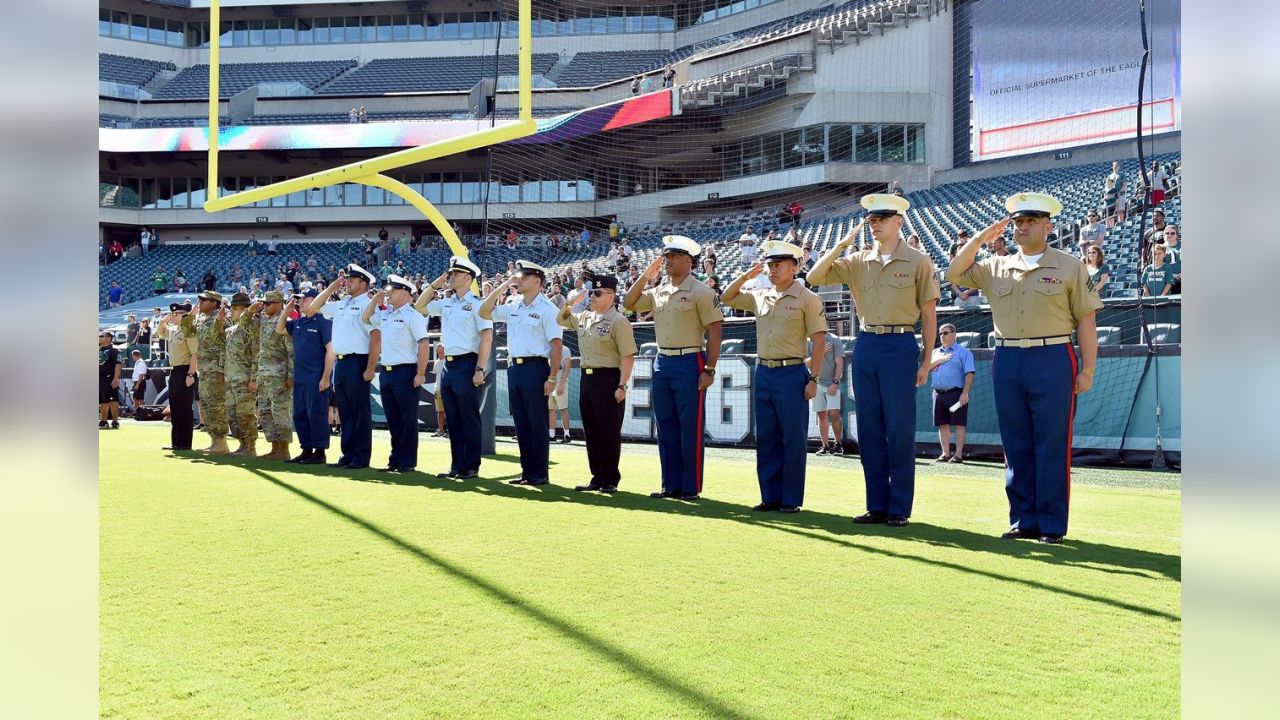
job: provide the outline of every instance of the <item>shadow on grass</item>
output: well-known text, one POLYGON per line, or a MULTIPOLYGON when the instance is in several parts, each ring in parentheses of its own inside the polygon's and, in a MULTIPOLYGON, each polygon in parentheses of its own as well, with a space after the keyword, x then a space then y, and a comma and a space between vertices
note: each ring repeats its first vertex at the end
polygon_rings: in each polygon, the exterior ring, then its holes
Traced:
POLYGON ((580 644, 599 656, 614 663, 630 674, 640 678, 662 692, 676 696, 714 717, 745 718, 750 716, 718 699, 681 681, 624 649, 575 626, 566 620, 477 575, 362 518, 327 502, 250 464, 246 464, 245 469, 273 484, 365 530, 455 578, 509 608, 580 644))
MULTIPOLYGON (((559 502, 734 521, 769 528, 859 551, 921 563, 1036 588, 1177 622, 1181 617, 1170 612, 1058 586, 857 542, 857 538, 889 538, 969 551, 1108 573, 1180 581, 1181 560, 1178 556, 1116 546, 1071 540, 1056 546, 1024 541, 1003 540, 996 536, 914 522, 902 529, 876 525, 853 526, 848 516, 806 510, 796 514, 756 513, 746 506, 705 498, 692 502, 653 499, 644 494, 621 492, 611 495, 582 492, 554 484, 536 487, 514 486, 498 481, 492 463, 518 466, 518 456, 485 456, 487 477, 467 480, 443 479, 424 473, 383 473, 367 470, 352 471, 316 466, 294 467, 294 472, 346 478, 353 481, 419 487, 450 492, 468 492, 540 502, 559 502)), ((198 456, 196 461, 240 466, 262 475, 261 461, 244 461, 233 458, 198 456)))

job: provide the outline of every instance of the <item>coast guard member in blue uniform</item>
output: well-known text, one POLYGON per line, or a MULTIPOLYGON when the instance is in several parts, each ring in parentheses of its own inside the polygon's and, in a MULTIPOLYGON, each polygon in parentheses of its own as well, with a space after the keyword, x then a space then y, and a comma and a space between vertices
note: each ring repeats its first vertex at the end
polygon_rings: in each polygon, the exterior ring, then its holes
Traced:
POLYGON ((327 301, 341 286, 342 278, 336 279, 310 303, 303 305, 303 313, 309 316, 321 313, 332 322, 332 342, 335 359, 332 391, 336 396, 341 424, 341 456, 329 467, 364 468, 369 466, 372 446, 371 383, 377 368, 380 336, 365 318, 364 312, 370 302, 367 291, 376 280, 373 274, 354 263, 346 267, 346 297, 332 304, 327 301))
POLYGON ((1047 194, 1029 192, 1012 195, 1004 203, 1011 217, 999 220, 971 239, 952 261, 946 276, 952 283, 978 288, 989 298, 996 335, 993 382, 997 414, 1006 462, 1006 491, 1010 507, 1011 529, 1002 536, 1007 539, 1030 538, 1053 544, 1060 543, 1068 530, 1072 431, 1076 395, 1091 389, 1097 354, 1096 311, 1104 306, 1097 293, 1089 288, 1087 268, 1078 258, 1047 246, 1047 237, 1053 227, 1052 218, 1062 211, 1061 203, 1047 194), (974 263, 979 246, 1004 232, 1012 221, 1019 254, 993 257, 974 263), (1073 330, 1079 343, 1079 358, 1071 342, 1073 330))
MULTIPOLYGON (((321 314, 304 315, 296 320, 288 320, 281 323, 278 329, 292 336, 294 351, 294 380, 292 392, 293 423, 302 451, 299 455, 284 462, 302 464, 325 464, 325 454, 330 442, 328 415, 330 386, 335 358, 331 342, 332 322, 321 314)), ((312 288, 302 295, 306 306, 320 293, 312 288)), ((291 300, 281 315, 282 320, 288 317, 297 302, 296 298, 291 300)))
POLYGON ((464 257, 452 256, 447 270, 424 290, 415 306, 420 312, 441 317, 441 341, 445 354, 445 364, 441 373, 439 388, 450 433, 451 465, 448 472, 437 474, 442 478, 476 478, 481 462, 481 396, 493 335, 493 322, 480 317, 479 312, 482 300, 470 290, 474 279, 480 275, 479 267, 464 257), (453 295, 440 299, 435 298, 436 292, 447 284, 453 295))
POLYGON ((651 386, 662 476, 662 489, 650 497, 697 500, 702 490, 704 448, 703 441, 706 390, 713 382, 720 349, 723 318, 716 293, 690 274, 701 247, 685 236, 668 235, 663 238, 663 252, 628 290, 624 303, 625 309, 640 312, 652 310, 659 351, 654 363, 651 386), (657 278, 660 268, 666 269, 667 282, 646 290, 647 282, 657 278))
POLYGON ((562 353, 562 330, 556 320, 558 309, 542 292, 547 278, 545 268, 529 261, 517 260, 515 276, 507 286, 496 287, 484 300, 479 311, 480 319, 507 322, 507 342, 510 360, 507 374, 509 402, 516 429, 522 473, 520 478, 511 480, 509 484, 544 485, 549 482, 548 397, 555 389, 562 353), (497 306, 498 301, 507 291, 508 287, 515 287, 521 295, 497 306))
POLYGON ((398 275, 390 274, 386 290, 378 292, 363 313, 363 318, 371 321, 373 326, 380 334, 379 383, 380 393, 391 436, 392 446, 387 468, 378 469, 383 472, 407 472, 415 469, 417 461, 419 388, 424 384, 430 353, 426 319, 411 304, 414 283, 398 275), (376 310, 385 298, 389 300, 387 310, 376 310))
POLYGON ((908 525, 914 494, 915 458, 916 388, 927 382, 936 335, 936 303, 940 293, 930 258, 901 241, 902 215, 910 206, 906 199, 889 193, 863 196, 861 203, 869 215, 808 272, 808 282, 815 286, 840 282, 849 285, 861 326, 855 342, 852 362, 859 447, 866 487, 866 513, 854 518, 854 523, 881 523, 896 527, 908 525), (840 257, 858 238, 863 223, 869 225, 876 246, 845 257, 840 257), (915 341, 914 332, 917 321, 922 324, 923 354, 915 341))
POLYGON ((821 299, 795 278, 804 251, 794 244, 772 240, 762 246, 764 264, 757 263, 729 284, 720 299, 727 306, 753 313, 756 318, 758 353, 754 382, 754 401, 757 447, 757 470, 762 502, 751 509, 758 511, 798 512, 803 503, 807 451, 808 401, 815 396, 825 354, 827 327, 821 299), (744 283, 760 275, 767 264, 771 288, 742 291, 744 283), (812 341, 813 351, 809 368, 804 365, 807 338, 812 341))

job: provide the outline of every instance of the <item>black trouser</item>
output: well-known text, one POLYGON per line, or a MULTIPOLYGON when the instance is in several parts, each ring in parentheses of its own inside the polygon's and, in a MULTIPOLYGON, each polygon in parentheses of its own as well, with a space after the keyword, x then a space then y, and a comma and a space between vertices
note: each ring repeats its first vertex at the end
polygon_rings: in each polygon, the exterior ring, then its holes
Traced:
POLYGON ((449 357, 442 371, 439 388, 447 422, 450 430, 449 436, 451 451, 450 472, 477 471, 481 462, 481 400, 483 389, 474 385, 473 380, 478 358, 476 352, 449 357))
POLYGON ((580 377, 580 413, 586 438, 586 444, 592 484, 616 487, 620 479, 619 465, 621 444, 620 434, 626 403, 618 403, 614 397, 620 383, 620 368, 584 368, 580 377))
POLYGON ((169 377, 168 390, 171 424, 171 446, 175 449, 191 449, 193 431, 195 419, 193 409, 194 393, 193 388, 186 385, 189 369, 188 365, 173 366, 169 377))

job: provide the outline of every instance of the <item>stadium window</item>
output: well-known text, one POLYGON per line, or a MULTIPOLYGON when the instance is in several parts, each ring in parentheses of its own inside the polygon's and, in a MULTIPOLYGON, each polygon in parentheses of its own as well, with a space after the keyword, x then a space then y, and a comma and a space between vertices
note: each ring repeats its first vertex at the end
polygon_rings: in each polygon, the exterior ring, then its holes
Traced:
POLYGON ((804 151, 803 136, 801 130, 793 130, 782 133, 782 168, 789 169, 803 165, 804 159, 804 151))
POLYGON ((461 202, 461 195, 460 178, 459 173, 444 173, 442 182, 443 198, 443 203, 448 204, 457 204, 461 202))
POLYGON ((250 20, 249 25, 248 42, 250 46, 262 46, 264 43, 265 29, 265 22, 262 20, 250 20))
MULTIPOLYGON (((250 187, 262 187, 268 185, 272 182, 272 178, 268 177, 257 177, 253 179, 253 185, 250 187)), ((254 203, 254 207, 267 207, 271 206, 271 199, 267 199, 265 200, 260 200, 254 203)))
POLYGON ((644 32, 644 24, 646 17, 644 8, 636 7, 631 8, 626 8, 627 15, 625 18, 625 32, 632 33, 644 32))
POLYGON ((463 39, 471 39, 476 37, 475 24, 475 14, 470 12, 459 13, 459 37, 463 39))
POLYGON ((375 16, 364 16, 360 18, 360 24, 361 30, 359 38, 359 42, 376 42, 381 40, 377 19, 375 16))
POLYGON ((376 16, 376 40, 379 42, 391 42, 393 34, 393 20, 391 16, 376 16))
POLYGON ((234 21, 230 24, 232 29, 230 46, 235 47, 243 47, 247 45, 248 41, 248 25, 246 21, 234 21))
MULTIPOLYGON (((270 207, 285 207, 287 204, 287 198, 284 194, 276 197, 271 198, 268 203, 270 207)), ((271 183, 281 182, 287 179, 286 177, 276 176, 269 179, 271 183)))
POLYGON ((127 38, 129 35, 129 17, 127 13, 119 11, 111 11, 112 22, 111 23, 111 36, 119 38, 127 38))
POLYGON ((329 24, 331 19, 327 18, 315 18, 313 22, 314 24, 313 33, 314 43, 319 44, 325 44, 329 43, 330 33, 329 24))
POLYGON ((276 19, 269 19, 265 21, 264 36, 264 45, 271 47, 275 47, 281 45, 281 40, 280 21, 276 19))
POLYGON ((342 205, 342 185, 331 185, 322 189, 324 194, 323 197, 323 206, 338 206, 342 205))
POLYGON ((201 208, 206 200, 205 181, 203 178, 188 178, 190 207, 195 208, 201 208))
POLYGON ((105 37, 111 35, 111 20, 110 22, 111 11, 106 9, 100 8, 99 15, 99 35, 105 37))
POLYGON ((804 165, 820 164, 826 161, 827 154, 824 134, 825 126, 812 126, 804 129, 804 165))
POLYGON ((304 45, 315 43, 312 18, 300 18, 296 20, 297 26, 297 44, 304 45))
POLYGON ((306 190, 300 190, 286 195, 286 205, 289 207, 302 207, 306 205, 306 190))
POLYGON ((743 173, 742 158, 742 149, 741 145, 736 143, 721 148, 722 174, 723 178, 732 178, 741 176, 743 173))
POLYGON ((392 18, 392 41, 405 41, 409 39, 409 29, 410 25, 409 16, 405 15, 397 15, 392 18))
POLYGON ((595 201, 597 198, 595 185, 594 181, 581 179, 576 182, 577 195, 577 199, 581 201, 595 201))
POLYGON ((141 185, 140 197, 141 207, 144 209, 154 209, 156 206, 156 179, 145 178, 140 181, 141 185))
POLYGON ((147 42, 147 17, 142 15, 131 15, 129 40, 147 42))
POLYGON ((770 0, 746 0, 744 9, 748 10, 756 8, 760 6, 763 2, 767 2, 770 0))
POLYGON ((165 23, 165 36, 164 44, 173 47, 183 47, 184 37, 182 21, 172 20, 167 20, 165 23))
POLYGON ((280 22, 279 39, 279 44, 284 45, 293 45, 297 43, 297 31, 294 19, 282 19, 280 22))
POLYGON ((346 40, 336 39, 332 37, 333 33, 331 31, 331 38, 336 42, 357 43, 361 42, 362 38, 361 18, 358 16, 347 16, 345 20, 345 33, 342 37, 346 40))
POLYGON ((915 125, 910 125, 906 127, 906 139, 905 143, 906 153, 905 162, 916 163, 924 162, 925 159, 924 154, 925 147, 924 142, 924 130, 923 126, 915 125))
POLYGON ((556 31, 556 23, 553 19, 545 18, 535 18, 532 22, 531 32, 533 36, 537 36, 542 37, 555 35, 556 31))
POLYGON ((409 16, 408 33, 408 39, 412 41, 417 41, 426 39, 426 27, 425 23, 426 19, 425 15, 415 13, 409 16))
POLYGON ((773 172, 779 170, 781 166, 781 157, 782 149, 781 134, 774 134, 762 138, 761 166, 758 172, 773 172))
POLYGON ((574 18, 569 9, 561 8, 558 22, 557 23, 557 35, 572 35, 574 31, 574 18))
POLYGON ((365 186, 365 204, 373 206, 385 204, 386 192, 381 188, 365 186))
POLYGON ((344 200, 344 204, 348 206, 357 206, 365 204, 364 202, 363 193, 365 186, 358 184, 344 184, 343 186, 345 195, 344 200))
POLYGON ((457 39, 460 35, 460 27, 457 13, 445 13, 442 28, 443 32, 442 37, 445 39, 457 39))
POLYGON ((610 34, 617 34, 626 32, 626 18, 620 14, 621 9, 613 8, 607 19, 607 32, 610 34))
POLYGON ((741 175, 751 175, 763 172, 764 164, 763 138, 752 138, 746 140, 741 143, 742 153, 742 164, 741 175))
POLYGON ((879 126, 873 125, 857 125, 855 132, 855 162, 879 162, 879 126))
POLYGON ((852 162, 853 136, 853 128, 849 125, 840 124, 829 126, 829 160, 837 162, 852 162))
POLYGON ((443 35, 443 19, 441 14, 435 13, 425 14, 425 39, 430 40, 442 39, 443 35))
POLYGON ((430 202, 434 204, 442 203, 443 191, 441 183, 441 177, 439 173, 427 173, 422 184, 423 188, 421 194, 430 202))
POLYGON ((153 181, 154 185, 154 200, 151 206, 156 209, 170 209, 172 206, 171 181, 167 178, 161 178, 153 181))
POLYGON ((135 208, 139 207, 139 178, 120 178, 120 189, 116 205, 122 207, 128 207, 135 208))
POLYGON ((905 161, 904 136, 904 125, 883 125, 881 129, 881 162, 900 163, 905 161))

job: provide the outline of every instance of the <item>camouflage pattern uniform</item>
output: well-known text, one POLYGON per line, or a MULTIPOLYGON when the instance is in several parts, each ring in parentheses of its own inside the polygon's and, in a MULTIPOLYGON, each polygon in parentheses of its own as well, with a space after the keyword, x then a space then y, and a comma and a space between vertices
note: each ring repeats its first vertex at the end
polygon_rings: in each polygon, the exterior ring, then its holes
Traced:
POLYGON ((225 372, 225 317, 219 308, 209 315, 198 314, 194 321, 199 350, 199 377, 200 405, 206 430, 213 437, 228 435, 227 388, 225 372))
POLYGON ((269 442, 292 443, 292 390, 287 386, 293 367, 293 355, 292 338, 287 334, 282 335, 275 332, 280 315, 271 316, 261 313, 257 318, 259 340, 257 364, 258 408, 263 431, 269 442))
POLYGON ((226 331, 226 362, 225 366, 228 394, 227 398, 228 406, 234 408, 233 419, 234 435, 243 442, 257 438, 257 393, 249 388, 249 383, 255 381, 258 367, 259 325, 252 313, 245 311, 235 323, 230 323, 226 331))

